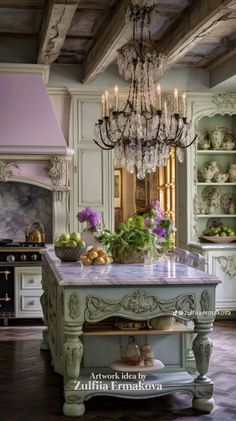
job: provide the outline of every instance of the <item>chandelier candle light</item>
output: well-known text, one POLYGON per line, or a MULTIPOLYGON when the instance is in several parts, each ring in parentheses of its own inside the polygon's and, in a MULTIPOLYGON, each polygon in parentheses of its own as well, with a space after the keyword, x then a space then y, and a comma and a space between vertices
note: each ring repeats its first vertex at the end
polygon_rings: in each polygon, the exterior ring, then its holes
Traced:
POLYGON ((115 167, 124 168, 132 174, 136 166, 138 179, 143 179, 146 173, 155 172, 158 167, 167 165, 171 147, 175 147, 178 160, 183 163, 183 149, 187 148, 195 141, 196 136, 190 142, 190 125, 186 118, 186 94, 181 95, 183 100, 179 101, 178 91, 175 89, 173 97, 174 106, 173 110, 168 110, 166 100, 162 101, 161 87, 159 83, 155 89, 154 77, 157 81, 162 77, 167 66, 167 58, 157 51, 156 44, 151 40, 149 27, 155 11, 153 0, 140 1, 141 6, 133 2, 128 12, 128 18, 133 24, 133 40, 122 47, 118 52, 118 66, 119 72, 129 83, 128 97, 124 106, 121 110, 120 107, 119 88, 115 86, 114 91, 113 106, 110 108, 110 99, 108 89, 101 97, 101 117, 95 127, 95 137, 94 141, 102 150, 114 150, 115 167))

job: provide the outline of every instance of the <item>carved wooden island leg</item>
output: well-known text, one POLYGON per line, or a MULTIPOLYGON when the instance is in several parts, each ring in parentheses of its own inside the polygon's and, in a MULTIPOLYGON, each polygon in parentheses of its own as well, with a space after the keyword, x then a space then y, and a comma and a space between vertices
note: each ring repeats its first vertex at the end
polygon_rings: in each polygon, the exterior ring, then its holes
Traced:
POLYGON ((40 301, 42 308, 44 319, 45 328, 44 329, 42 332, 42 338, 40 346, 41 350, 49 350, 48 339, 48 292, 46 284, 43 277, 42 285, 43 289, 43 293, 40 298, 40 301))
POLYGON ((205 322, 201 321, 195 321, 195 331, 197 334, 193 342, 193 350, 195 357, 197 370, 199 374, 195 379, 196 388, 196 392, 192 403, 194 408, 206 412, 211 412, 214 407, 213 390, 213 384, 210 378, 206 374, 208 371, 210 357, 212 352, 213 344, 212 340, 208 337, 208 333, 212 331, 213 326, 213 322, 209 321, 205 322))
POLYGON ((80 366, 83 353, 83 345, 80 339, 82 332, 83 325, 78 323, 74 324, 67 323, 64 327, 64 392, 65 402, 63 406, 63 411, 64 415, 72 417, 77 417, 83 415, 85 411, 85 407, 83 402, 84 398, 84 394, 83 391, 79 392, 76 387, 78 383, 79 378, 80 374, 80 366))

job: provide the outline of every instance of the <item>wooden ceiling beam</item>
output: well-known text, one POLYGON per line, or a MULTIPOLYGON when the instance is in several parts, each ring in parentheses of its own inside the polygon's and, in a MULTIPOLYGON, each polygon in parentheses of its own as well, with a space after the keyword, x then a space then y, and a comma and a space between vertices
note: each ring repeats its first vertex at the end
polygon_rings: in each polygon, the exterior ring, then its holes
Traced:
POLYGON ((214 29, 214 27, 225 15, 230 14, 230 8, 234 9, 236 5, 236 0, 199 0, 194 3, 192 7, 187 9, 185 13, 181 15, 177 22, 167 30, 169 35, 165 33, 158 42, 159 50, 168 57, 168 67, 171 67, 186 55, 188 51, 192 50, 195 46, 203 41, 205 36, 209 35, 214 29))
POLYGON ((231 42, 226 51, 222 55, 222 53, 218 56, 214 58, 206 64, 206 68, 211 70, 212 69, 220 65, 236 54, 236 42, 231 42))
POLYGON ((45 19, 42 26, 40 37, 40 43, 37 62, 39 64, 50 64, 54 62, 59 55, 61 49, 63 45, 72 20, 78 6, 79 0, 51 0, 48 3, 48 7, 45 19))
POLYGON ((170 4, 159 4, 157 3, 156 9, 160 14, 161 15, 172 16, 173 14, 177 14, 181 13, 181 9, 182 10, 179 6, 170 4))
POLYGON ((4 0, 0 0, 0 8, 11 8, 20 9, 24 8, 33 9, 40 9, 42 8, 44 4, 44 0, 4 0))
POLYGON ((17 39, 15 38, 22 39, 34 39, 38 37, 38 35, 35 31, 35 33, 31 32, 26 33, 10 32, 0 32, 0 35, 1 39, 4 38, 12 38, 17 39))
POLYGON ((82 79, 83 83, 93 80, 96 76, 104 71, 110 63, 111 64, 115 59, 117 54, 117 50, 123 46, 131 37, 132 33, 132 25, 126 19, 127 10, 130 4, 130 0, 121 0, 110 19, 103 33, 98 34, 97 38, 85 60, 83 68, 83 77, 82 79))

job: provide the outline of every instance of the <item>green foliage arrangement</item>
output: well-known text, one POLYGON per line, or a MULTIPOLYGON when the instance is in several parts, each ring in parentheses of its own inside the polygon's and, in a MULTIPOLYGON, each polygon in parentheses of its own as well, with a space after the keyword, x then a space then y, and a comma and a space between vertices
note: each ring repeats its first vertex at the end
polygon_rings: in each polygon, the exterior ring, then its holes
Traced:
POLYGON ((157 257, 159 255, 164 253, 170 249, 173 244, 172 239, 172 234, 175 230, 172 221, 168 218, 164 217, 162 210, 161 211, 159 202, 156 202, 150 210, 142 215, 135 215, 130 218, 125 223, 121 223, 117 232, 112 233, 111 231, 105 229, 97 238, 100 243, 102 244, 112 253, 115 248, 118 248, 121 252, 125 252, 129 254, 148 250, 149 254, 153 257, 157 257))
POLYGON ((98 241, 102 244, 112 253, 115 248, 118 248, 121 252, 125 252, 129 254, 134 254, 132 253, 148 250, 153 257, 157 257, 157 239, 155 235, 151 232, 145 228, 141 228, 137 227, 135 221, 129 220, 125 223, 121 223, 119 228, 117 232, 112 233, 111 231, 105 229, 100 236, 97 237, 98 241))

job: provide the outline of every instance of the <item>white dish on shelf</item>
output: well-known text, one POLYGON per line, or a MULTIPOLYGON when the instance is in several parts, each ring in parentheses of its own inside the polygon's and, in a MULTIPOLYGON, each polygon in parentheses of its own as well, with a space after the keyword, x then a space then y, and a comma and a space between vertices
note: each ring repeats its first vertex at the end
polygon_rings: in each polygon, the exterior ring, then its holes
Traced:
POLYGON ((149 367, 150 366, 145 366, 143 362, 142 362, 138 365, 134 366, 130 366, 126 364, 119 360, 120 361, 115 361, 109 366, 113 369, 117 371, 124 372, 131 372, 135 373, 142 372, 155 372, 160 370, 164 368, 164 364, 159 360, 155 359, 153 361, 153 366, 149 367))
MULTIPOLYGON (((236 194, 234 193, 226 193, 222 195, 221 195, 220 199, 220 203, 221 207, 223 210, 225 214, 231 214, 230 209, 231 206, 236 207, 236 194)), ((233 215, 235 212, 236 211, 233 211, 233 215)))

